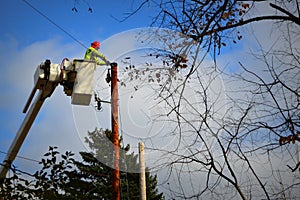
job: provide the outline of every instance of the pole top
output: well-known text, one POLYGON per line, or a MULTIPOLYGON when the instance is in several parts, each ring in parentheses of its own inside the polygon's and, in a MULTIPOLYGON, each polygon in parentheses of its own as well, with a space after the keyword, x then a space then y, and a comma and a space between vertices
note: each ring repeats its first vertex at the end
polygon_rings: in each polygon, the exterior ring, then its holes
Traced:
POLYGON ((110 62, 111 67, 113 67, 117 66, 117 63, 115 62, 111 63, 110 62))

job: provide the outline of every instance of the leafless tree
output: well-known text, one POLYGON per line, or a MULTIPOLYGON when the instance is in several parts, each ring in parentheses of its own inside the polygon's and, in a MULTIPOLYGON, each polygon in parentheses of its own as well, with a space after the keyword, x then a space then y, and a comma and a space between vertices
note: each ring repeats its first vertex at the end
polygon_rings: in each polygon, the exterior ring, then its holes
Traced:
POLYGON ((153 18, 152 25, 178 31, 179 32, 191 38, 201 44, 203 48, 207 48, 209 50, 213 49, 215 54, 219 52, 220 48, 231 41, 235 43, 242 38, 242 35, 238 28, 251 23, 262 21, 269 21, 289 23, 300 25, 300 20, 299 16, 300 12, 299 6, 299 2, 296 0, 280 1, 282 0, 248 0, 174 0, 176 1, 164 0, 157 1, 153 0, 143 0, 145 1, 132 3, 132 12, 119 21, 123 21, 132 16, 144 7, 153 8, 153 18), (256 16, 248 14, 260 7, 264 7, 273 11, 273 14, 260 14, 256 16))
MULTIPOLYGON (((161 152, 161 167, 167 167, 169 174, 164 186, 171 191, 171 197, 177 199, 201 199, 205 197, 220 199, 230 199, 234 198, 249 199, 295 199, 299 194, 300 178, 298 173, 299 165, 299 156, 298 151, 300 124, 299 112, 300 68, 299 31, 300 19, 299 2, 295 0, 285 1, 239 1, 235 0, 195 1, 144 1, 138 9, 147 4, 157 6, 159 12, 154 18, 153 24, 176 31, 180 32, 187 42, 183 46, 171 45, 162 61, 175 71, 164 74, 167 78, 163 82, 160 75, 159 83, 160 87, 158 95, 168 108, 166 115, 173 127, 171 132, 165 137, 175 137, 175 145, 167 150, 153 149, 161 152), (252 70, 252 66, 241 59, 239 63, 242 72, 236 74, 230 74, 224 70, 215 70, 215 65, 208 66, 204 59, 207 54, 201 54, 201 49, 215 54, 231 40, 234 43, 243 37, 238 28, 247 24, 265 20, 273 20, 277 26, 283 29, 279 48, 275 44, 270 50, 260 45, 260 51, 252 54, 256 60, 260 70, 252 70), (269 15, 252 16, 253 10, 261 5, 268 6, 275 14, 269 15), (230 89, 226 88, 225 99, 221 92, 222 88, 217 88, 219 75, 223 77, 230 89), (179 82, 174 81, 174 72, 183 74, 179 82), (191 82, 193 87, 188 88, 191 82)), ((162 52, 150 56, 163 57, 162 52)))

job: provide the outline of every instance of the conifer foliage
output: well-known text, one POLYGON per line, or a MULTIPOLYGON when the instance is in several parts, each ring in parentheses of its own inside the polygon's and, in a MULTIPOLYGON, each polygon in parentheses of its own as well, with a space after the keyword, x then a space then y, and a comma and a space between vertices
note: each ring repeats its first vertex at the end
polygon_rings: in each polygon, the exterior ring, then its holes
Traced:
MULTIPOLYGON (((4 199, 66 199, 70 200, 75 199, 85 200, 96 199, 101 199, 106 200, 112 199, 112 173, 111 162, 113 162, 109 154, 113 153, 111 144, 112 134, 110 130, 97 130, 89 132, 86 141, 91 149, 91 152, 80 152, 81 161, 74 159, 74 153, 67 151, 63 154, 59 152, 57 147, 49 147, 49 151, 45 154, 40 163, 43 167, 33 175, 24 176, 24 171, 13 169, 13 176, 2 180, 1 185, 0 197, 4 197, 4 199)), ((139 199, 139 174, 137 173, 129 173, 125 171, 120 172, 121 182, 121 199, 139 199)), ((128 153, 129 149, 129 145, 124 147, 121 145, 120 157, 121 158, 120 165, 124 165, 131 168, 131 172, 135 169, 138 172, 138 155, 132 153, 128 153)), ((158 192, 157 185, 157 177, 147 172, 146 175, 147 195, 147 199, 157 200, 164 199, 163 194, 158 192)), ((122 138, 120 138, 120 145, 122 142, 122 138)))

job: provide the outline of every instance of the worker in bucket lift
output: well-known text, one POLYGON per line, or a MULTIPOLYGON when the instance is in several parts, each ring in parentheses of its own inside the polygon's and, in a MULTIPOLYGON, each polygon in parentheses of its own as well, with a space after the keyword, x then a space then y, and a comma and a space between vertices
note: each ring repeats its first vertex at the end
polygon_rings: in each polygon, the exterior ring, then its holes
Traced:
POLYGON ((98 51, 100 47, 100 42, 98 41, 93 41, 95 42, 91 43, 91 47, 89 47, 86 51, 84 58, 84 59, 88 60, 92 60, 95 61, 97 65, 109 65, 110 63, 103 54, 98 51))

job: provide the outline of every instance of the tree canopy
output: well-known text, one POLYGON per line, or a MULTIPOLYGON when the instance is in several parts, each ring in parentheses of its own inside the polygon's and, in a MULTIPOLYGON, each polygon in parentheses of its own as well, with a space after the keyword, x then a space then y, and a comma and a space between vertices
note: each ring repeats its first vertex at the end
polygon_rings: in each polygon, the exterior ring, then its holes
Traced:
MULTIPOLYGON (((103 163, 103 159, 98 158, 110 157, 107 155, 112 153, 109 142, 112 136, 110 130, 96 130, 90 133, 86 139, 93 151, 91 152, 80 152, 82 161, 76 160, 73 153, 68 151, 63 154, 59 152, 57 147, 49 147, 49 151, 45 153, 40 163, 42 166, 41 170, 37 171, 34 175, 30 175, 28 179, 24 177, 24 173, 16 169, 14 175, 5 179, 2 187, 0 196, 9 199, 36 199, 99 199, 112 199, 112 168, 108 167, 111 160, 107 160, 107 163, 103 163)), ((139 173, 130 173, 126 172, 121 172, 121 199, 139 199, 140 192, 139 187, 139 173)), ((147 172, 146 175, 147 195, 147 199, 159 200, 163 198, 163 194, 158 192, 156 177, 147 172)), ((125 153, 120 157, 127 161, 128 167, 139 169, 137 157, 134 153, 125 153)), ((129 146, 121 148, 128 152, 129 146)))

